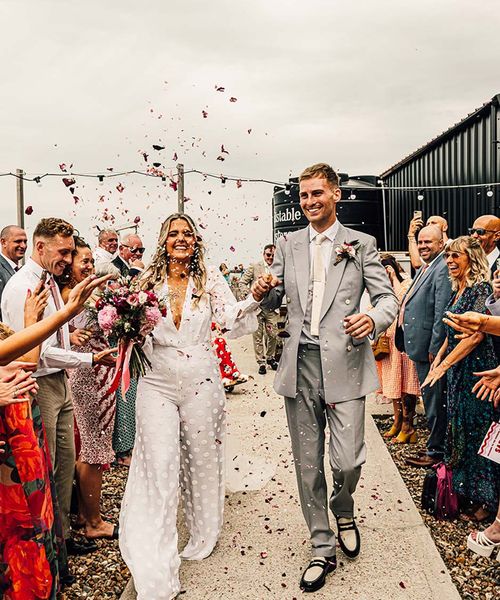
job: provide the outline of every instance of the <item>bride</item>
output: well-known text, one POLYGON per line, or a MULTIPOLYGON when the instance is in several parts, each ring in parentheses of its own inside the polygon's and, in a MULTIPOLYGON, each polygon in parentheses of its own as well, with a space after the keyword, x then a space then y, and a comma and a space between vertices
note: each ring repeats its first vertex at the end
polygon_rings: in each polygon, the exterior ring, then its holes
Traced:
POLYGON ((219 372, 218 361, 211 343, 211 322, 216 321, 232 338, 253 332, 257 327, 258 298, 251 295, 244 301, 237 302, 219 270, 205 265, 203 244, 192 219, 184 214, 173 214, 162 224, 156 252, 151 264, 141 276, 141 287, 146 291, 151 289, 168 300, 168 312, 146 343, 145 348, 153 367, 139 383, 136 405, 137 435, 120 517, 120 549, 134 579, 138 600, 173 599, 180 591, 179 571, 180 559, 202 560, 211 554, 221 532, 224 498, 224 414, 225 396, 219 372), (182 553, 178 555, 176 521, 179 486, 181 492, 190 538, 182 553))

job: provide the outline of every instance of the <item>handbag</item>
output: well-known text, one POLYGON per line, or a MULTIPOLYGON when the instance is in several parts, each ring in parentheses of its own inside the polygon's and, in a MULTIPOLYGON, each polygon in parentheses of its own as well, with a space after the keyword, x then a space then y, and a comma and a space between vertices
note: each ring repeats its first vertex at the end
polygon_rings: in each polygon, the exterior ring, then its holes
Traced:
POLYGON ((372 346, 372 348, 375 360, 381 360, 386 357, 390 355, 390 350, 389 339, 387 335, 381 335, 372 346))
POLYGON ((442 461, 434 466, 425 476, 423 485, 421 501, 422 508, 435 517, 439 519, 447 519, 451 520, 457 517, 459 510, 458 498, 453 488, 452 479, 452 469, 442 461))

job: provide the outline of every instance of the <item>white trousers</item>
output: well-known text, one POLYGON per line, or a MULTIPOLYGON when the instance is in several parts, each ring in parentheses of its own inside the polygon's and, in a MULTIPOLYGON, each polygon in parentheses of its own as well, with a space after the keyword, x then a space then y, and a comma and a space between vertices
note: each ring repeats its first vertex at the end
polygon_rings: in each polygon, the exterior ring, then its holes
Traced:
POLYGON ((215 354, 210 345, 202 345, 181 350, 170 347, 154 346, 151 371, 139 382, 136 404, 136 439, 120 516, 120 549, 124 560, 132 573, 139 600, 170 600, 180 592, 179 569, 181 559, 200 560, 210 555, 218 539, 222 525, 224 498, 224 410, 225 398, 215 354), (177 548, 177 533, 176 524, 179 487, 181 491, 190 538, 180 557, 177 548))

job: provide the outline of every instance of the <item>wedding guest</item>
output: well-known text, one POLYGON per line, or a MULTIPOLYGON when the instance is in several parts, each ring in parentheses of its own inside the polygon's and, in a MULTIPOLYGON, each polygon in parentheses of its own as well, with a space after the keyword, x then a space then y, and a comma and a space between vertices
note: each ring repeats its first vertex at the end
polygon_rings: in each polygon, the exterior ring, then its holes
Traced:
MULTIPOLYGON (((258 314, 258 321, 259 325, 257 330, 253 335, 254 352, 258 367, 258 373, 262 375, 266 374, 268 365, 274 371, 278 368, 278 364, 275 358, 277 339, 277 325, 279 316, 276 310, 270 310, 262 308, 258 314)), ((240 288, 248 293, 249 288, 262 275, 266 273, 270 273, 270 268, 274 260, 275 248, 274 244, 269 244, 264 247, 262 260, 249 266, 243 274, 239 282, 240 288)))
MULTIPOLYGON (((3 290, 7 282, 20 268, 20 262, 24 257, 27 247, 27 239, 25 230, 15 225, 10 225, 3 228, 0 234, 0 302, 2 296, 3 290)), ((0 310, 0 322, 2 318, 1 309, 0 310)))
MULTIPOLYGON (((420 269, 424 263, 425 264, 419 253, 417 241, 417 235, 419 231, 424 225, 422 217, 416 214, 410 222, 408 233, 408 249, 410 257, 411 266, 416 270, 420 269)), ((444 248, 448 245, 450 239, 448 236, 448 224, 445 218, 438 215, 433 215, 428 218, 425 224, 426 227, 432 225, 436 226, 441 232, 444 248)))
POLYGON ((219 267, 220 272, 221 272, 225 279, 228 284, 229 282, 229 281, 231 273, 229 269, 225 263, 221 263, 219 267))
MULTIPOLYGON (((497 420, 499 415, 491 404, 477 402, 472 389, 475 383, 473 372, 494 369, 497 364, 491 337, 479 332, 463 340, 458 340, 455 336, 456 331, 447 324, 446 329, 447 336, 434 361, 429 374, 423 385, 432 384, 446 373, 448 404, 448 420, 445 461, 452 468, 453 486, 460 499, 462 511, 477 521, 482 521, 497 510, 499 498, 500 466, 478 455, 477 451, 492 421, 497 420)), ((486 313, 485 302, 491 292, 488 261, 479 241, 473 237, 462 236, 454 240, 447 248, 445 256, 452 284, 453 295, 447 307, 447 312, 459 314, 469 311, 486 313)))
POLYGON ((132 277, 139 274, 145 266, 142 260, 145 249, 143 245, 140 236, 134 233, 130 233, 124 235, 119 245, 119 253, 111 262, 119 270, 122 277, 132 277))
POLYGON ((142 288, 169 299, 168 313, 147 340, 145 348, 153 367, 139 382, 137 398, 137 436, 120 516, 120 547, 123 557, 133 576, 138 600, 149 600, 153 598, 173 598, 180 592, 179 567, 181 558, 189 560, 202 560, 211 554, 217 542, 223 522, 224 488, 223 460, 225 444, 224 434, 225 398, 216 355, 211 343, 211 323, 215 320, 232 338, 248 333, 257 327, 256 312, 259 306, 253 297, 237 303, 219 269, 205 265, 205 249, 192 218, 184 214, 172 214, 162 225, 156 251, 151 264, 142 275, 140 281, 142 288), (179 481, 190 539, 178 555, 176 521, 179 481))
MULTIPOLYGON (((94 543, 88 543, 71 538, 69 516, 75 460, 73 404, 65 370, 102 363, 114 364, 107 351, 96 354, 88 353, 77 353, 70 350, 69 328, 66 322, 53 334, 43 342, 37 370, 34 374, 39 388, 37 397, 45 429, 55 476, 57 494, 62 517, 64 535, 69 554, 85 554, 98 548, 94 543)), ((62 307, 63 301, 53 276, 60 276, 67 265, 71 264, 74 245, 72 225, 59 218, 45 218, 38 223, 33 234, 33 252, 23 268, 12 276, 5 287, 2 299, 3 321, 17 332, 24 327, 22 306, 28 290, 34 289, 40 281, 46 281, 51 295, 43 316, 49 316, 62 307)))
MULTIPOLYGON (((395 339, 395 343, 400 351, 404 351, 415 364, 421 388, 431 365, 445 337, 445 329, 442 320, 445 308, 451 295, 451 289, 447 267, 444 261, 443 253, 444 245, 441 232, 436 226, 431 225, 421 229, 418 235, 418 252, 424 264, 417 274, 411 286, 401 302, 395 339)), ((430 431, 427 441, 426 455, 406 458, 406 463, 412 466, 426 468, 442 460, 444 452, 447 416, 445 386, 443 381, 436 385, 421 389, 427 423, 430 431)))
MULTIPOLYGON (((120 388, 116 393, 116 406, 115 423, 113 435, 113 446, 117 459, 118 464, 129 466, 136 433, 135 424, 135 405, 137 389, 137 380, 132 379, 124 400, 120 388)), ((134 277, 140 274, 144 266, 142 259, 145 249, 142 244, 141 238, 136 233, 128 233, 122 239, 119 246, 119 255, 110 263, 118 269, 122 277, 134 277)))
POLYGON ((97 265, 103 263, 108 263, 115 259, 118 247, 118 233, 112 229, 103 229, 99 231, 98 238, 98 245, 93 254, 95 263, 97 265))
POLYGON ((36 380, 30 378, 29 372, 35 370, 40 350, 39 345, 62 325, 78 313, 100 280, 92 282, 88 279, 73 289, 65 307, 39 322, 48 296, 40 284, 29 294, 25 304, 24 317, 27 327, 16 334, 0 324, 0 381, 0 439, 3 446, 0 461, 3 476, 0 480, 0 562, 11 567, 5 570, 0 568, 0 587, 6 600, 35 597, 55 600, 61 583, 70 584, 75 580, 67 568, 66 552, 62 534, 62 527, 48 447, 39 407, 35 396, 27 395, 36 390, 36 380), (17 362, 21 357, 35 362, 17 362))
POLYGON ((309 222, 309 226, 279 239, 270 277, 264 275, 254 284, 253 293, 257 300, 264 297, 261 306, 267 309, 277 309, 285 296, 288 310, 288 331, 274 384, 275 391, 284 396, 302 510, 309 530, 313 558, 303 573, 300 584, 303 591, 312 592, 324 586, 327 574, 336 568, 336 537, 330 525, 328 512, 330 507, 336 518, 339 544, 345 555, 352 559, 360 554, 361 540, 354 516, 354 493, 365 461, 364 426, 365 395, 377 389, 378 380, 368 336, 378 336, 392 323, 397 313, 397 301, 380 261, 375 238, 345 227, 336 220, 336 206, 341 197, 339 176, 329 165, 322 163, 306 168, 299 177, 299 195, 301 208, 309 222), (324 465, 326 423, 330 432, 329 455, 334 487, 329 501, 324 465), (373 309, 366 314, 360 312, 360 300, 367 289, 373 309))
POLYGON ((484 215, 477 218, 474 222, 472 228, 469 229, 469 235, 478 239, 487 257, 487 258, 492 279, 494 274, 497 269, 496 262, 500 256, 500 251, 498 247, 500 240, 500 218, 493 215, 484 215))
MULTIPOLYGON (((109 391, 114 373, 114 367, 101 364, 97 364, 92 367, 73 369, 69 377, 73 400, 74 411, 80 439, 80 449, 76 464, 76 478, 78 494, 79 525, 83 527, 85 536, 89 539, 106 538, 118 539, 118 526, 103 520, 100 509, 102 482, 105 465, 112 463, 115 457, 112 445, 112 439, 115 416, 115 394, 109 391)), ((67 283, 61 290, 61 296, 65 302, 71 290, 76 285, 94 273, 93 259, 90 247, 81 237, 75 237, 75 249, 67 283)), ((76 352, 87 352, 96 354, 109 349, 109 345, 96 326, 89 327, 90 313, 86 310, 71 321, 80 338, 71 348, 76 352)), ((108 265, 115 270, 111 263, 101 263, 101 272, 108 265)))
MULTIPOLYGON (((400 352, 396 347, 394 341, 397 319, 389 327, 384 335, 388 337, 389 347, 389 354, 380 360, 375 361, 381 384, 381 393, 383 397, 392 401, 394 412, 394 421, 392 427, 383 435, 387 438, 394 438, 395 443, 416 443, 417 433, 414 426, 415 411, 417 396, 421 394, 415 365, 404 352, 400 352)), ((396 297, 400 303, 412 283, 411 279, 403 278, 403 269, 392 254, 381 254, 381 263, 385 268, 396 297)))

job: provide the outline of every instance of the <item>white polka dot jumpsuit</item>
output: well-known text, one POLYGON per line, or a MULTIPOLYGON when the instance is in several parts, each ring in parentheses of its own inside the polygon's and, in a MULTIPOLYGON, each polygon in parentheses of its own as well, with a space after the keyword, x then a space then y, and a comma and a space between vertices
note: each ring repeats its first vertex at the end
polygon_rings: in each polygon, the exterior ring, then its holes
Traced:
MULTIPOLYGON (((179 567, 181 559, 200 560, 210 555, 217 541, 223 522, 224 486, 224 412, 225 398, 216 356, 211 343, 211 322, 215 321, 228 331, 227 336, 232 338, 256 331, 258 306, 251 296, 242 302, 236 301, 227 283, 217 269, 209 267, 205 293, 197 308, 193 303, 194 285, 189 281, 180 328, 176 329, 169 313, 155 329, 145 348, 153 367, 139 382, 136 404, 136 439, 120 516, 120 547, 123 557, 133 576, 138 600, 159 600, 175 598, 180 590, 179 567), (177 550, 176 520, 179 489, 183 501, 190 538, 180 557, 177 550)), ((159 295, 168 294, 166 282, 159 295)))

